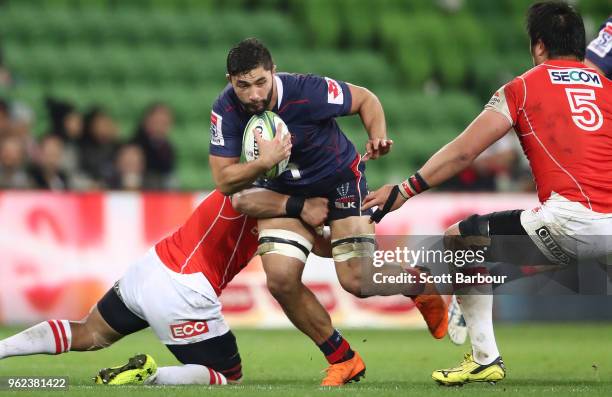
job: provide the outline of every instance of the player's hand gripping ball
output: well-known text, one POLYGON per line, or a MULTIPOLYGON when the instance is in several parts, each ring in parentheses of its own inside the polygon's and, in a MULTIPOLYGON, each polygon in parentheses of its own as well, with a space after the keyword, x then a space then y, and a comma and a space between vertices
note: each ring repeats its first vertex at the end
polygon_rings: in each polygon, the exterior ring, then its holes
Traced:
MULTIPOLYGON (((243 153, 247 162, 253 161, 259 158, 260 154, 260 149, 255 139, 256 132, 264 140, 269 141, 273 140, 277 135, 277 130, 281 132, 280 138, 283 138, 289 134, 288 128, 282 119, 272 111, 265 111, 264 113, 252 116, 245 128, 243 136, 243 153)), ((265 177, 270 179, 278 176, 286 170, 289 160, 288 155, 266 172, 265 177)))

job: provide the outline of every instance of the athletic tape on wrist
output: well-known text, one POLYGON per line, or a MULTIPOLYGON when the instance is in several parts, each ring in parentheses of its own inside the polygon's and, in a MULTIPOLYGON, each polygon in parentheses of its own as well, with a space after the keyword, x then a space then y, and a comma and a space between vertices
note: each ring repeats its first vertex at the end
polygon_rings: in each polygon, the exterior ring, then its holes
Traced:
POLYGON ((390 210, 394 202, 395 202, 400 191, 400 190, 397 184, 392 189, 386 201, 383 206, 383 209, 379 208, 371 215, 370 219, 378 224, 382 219, 390 210))
POLYGON ((404 181, 399 185, 399 191, 402 196, 406 200, 430 188, 429 186, 418 172, 417 172, 404 181))

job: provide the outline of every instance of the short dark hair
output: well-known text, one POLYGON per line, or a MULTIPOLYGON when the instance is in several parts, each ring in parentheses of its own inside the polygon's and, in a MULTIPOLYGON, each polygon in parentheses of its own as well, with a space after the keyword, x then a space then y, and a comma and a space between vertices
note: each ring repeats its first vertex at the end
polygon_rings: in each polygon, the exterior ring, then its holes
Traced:
POLYGON ((234 76, 246 73, 262 65, 265 70, 272 70, 273 66, 273 61, 270 52, 260 41, 255 38, 248 38, 238 43, 237 45, 230 49, 227 58, 227 72, 230 76, 234 76))
POLYGON ((573 7, 566 3, 555 1, 534 3, 528 10, 526 26, 531 42, 532 48, 540 39, 548 51, 549 58, 553 58, 561 56, 576 56, 579 60, 583 60, 585 56, 586 42, 584 24, 581 16, 573 7))

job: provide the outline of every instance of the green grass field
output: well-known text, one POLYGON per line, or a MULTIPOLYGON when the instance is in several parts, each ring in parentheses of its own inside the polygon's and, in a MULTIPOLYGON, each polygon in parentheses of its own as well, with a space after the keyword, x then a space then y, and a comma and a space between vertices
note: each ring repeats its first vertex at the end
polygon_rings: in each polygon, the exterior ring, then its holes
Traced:
MULTIPOLYGON (((243 385, 224 387, 143 387, 139 386, 115 388, 93 385, 91 379, 99 368, 118 364, 135 353, 146 352, 154 356, 159 365, 175 365, 175 358, 147 331, 128 337, 106 350, 84 353, 70 353, 59 357, 49 356, 20 357, 0 361, 0 376, 17 375, 45 375, 70 376, 69 392, 51 391, 10 392, 0 391, 0 395, 96 396, 162 396, 179 395, 184 397, 209 395, 220 396, 317 396, 328 394, 335 396, 477 396, 486 395, 509 396, 560 396, 573 395, 612 396, 612 324, 539 324, 514 326, 506 325, 497 327, 498 341, 508 368, 508 379, 496 385, 473 384, 458 388, 441 387, 432 382, 430 376, 432 369, 457 365, 467 348, 452 346, 447 339, 440 341, 433 341, 425 331, 379 330, 360 329, 344 331, 344 335, 362 355, 367 365, 367 377, 359 383, 332 390, 317 387, 326 364, 318 350, 304 336, 293 330, 264 331, 252 330, 235 330, 243 360, 245 378, 243 385)), ((18 330, 3 328, 0 332, 1 339, 18 330)))

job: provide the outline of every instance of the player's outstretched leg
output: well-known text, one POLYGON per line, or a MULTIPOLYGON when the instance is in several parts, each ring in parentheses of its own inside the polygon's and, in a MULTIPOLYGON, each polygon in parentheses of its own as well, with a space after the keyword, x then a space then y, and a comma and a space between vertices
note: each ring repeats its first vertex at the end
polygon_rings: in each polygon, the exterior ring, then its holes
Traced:
MULTIPOLYGON (((446 303, 433 283, 408 285, 404 283, 400 284, 390 284, 379 286, 372 283, 363 283, 363 279, 372 279, 375 271, 386 276, 396 277, 406 272, 414 273, 417 278, 420 270, 415 268, 404 269, 398 264, 386 263, 379 267, 374 267, 366 257, 366 262, 352 260, 336 265, 336 270, 341 286, 348 292, 358 297, 396 295, 400 294, 412 299, 425 321, 431 334, 437 339, 443 338, 447 331, 447 324, 448 320, 446 303)), ((330 241, 322 237, 317 237, 313 252, 319 256, 332 258, 332 247, 330 241)))
POLYGON ((418 277, 419 269, 404 269, 397 264, 387 263, 380 266, 373 266, 373 257, 376 245, 373 227, 369 222, 369 218, 353 216, 346 218, 332 221, 332 253, 338 278, 342 287, 348 292, 358 297, 379 296, 385 296, 401 294, 411 298, 426 322, 430 333, 437 339, 441 339, 446 335, 448 322, 447 311, 447 305, 433 283, 379 283, 373 282, 377 273, 397 279, 404 273, 413 273, 418 277))
POLYGON ((96 305, 86 318, 78 322, 71 322, 67 320, 51 320, 40 323, 17 334, 0 341, 0 359, 9 357, 39 354, 59 354, 71 351, 84 351, 97 350, 109 346, 123 336, 109 327, 100 314, 96 305))
POLYGON ((72 341, 72 335, 70 323, 66 320, 50 320, 38 324, 17 334, 0 341, 0 359, 15 356, 20 356, 38 354, 60 354, 70 350, 72 341))

